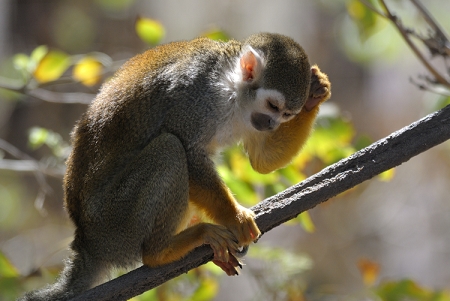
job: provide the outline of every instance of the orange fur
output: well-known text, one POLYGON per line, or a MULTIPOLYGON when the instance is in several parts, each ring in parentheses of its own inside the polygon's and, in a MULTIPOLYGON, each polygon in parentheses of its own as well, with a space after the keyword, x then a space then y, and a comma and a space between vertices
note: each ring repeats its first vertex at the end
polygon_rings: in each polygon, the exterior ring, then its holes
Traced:
POLYGON ((260 173, 269 173, 285 166, 290 163, 294 156, 299 152, 311 133, 315 119, 319 111, 320 104, 329 99, 331 95, 331 85, 326 74, 322 73, 316 64, 311 69, 312 75, 311 86, 308 98, 302 110, 291 120, 281 124, 274 132, 258 132, 253 135, 244 138, 244 147, 248 154, 252 167, 260 173))
POLYGON ((267 133, 260 133, 244 140, 244 146, 249 156, 250 162, 252 166, 257 172, 265 174, 286 166, 300 150, 309 136, 311 132, 315 118, 318 112, 318 107, 310 111, 303 110, 291 120, 280 125, 278 129, 273 132, 267 133))

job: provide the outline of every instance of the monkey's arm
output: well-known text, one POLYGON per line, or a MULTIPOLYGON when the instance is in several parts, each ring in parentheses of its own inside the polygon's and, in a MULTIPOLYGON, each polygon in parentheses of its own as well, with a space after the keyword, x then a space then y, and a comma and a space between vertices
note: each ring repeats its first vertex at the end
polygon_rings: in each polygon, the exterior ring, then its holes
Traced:
POLYGON ((276 131, 267 133, 263 132, 244 141, 244 146, 249 156, 252 167, 257 171, 261 173, 269 173, 288 164, 299 151, 306 141, 310 134, 321 103, 329 99, 331 95, 331 85, 326 74, 322 73, 316 64, 311 69, 311 83, 309 96, 302 110, 291 120, 280 125, 276 131))
POLYGON ((242 206, 235 200, 227 186, 222 181, 217 173, 211 160, 204 154, 196 152, 194 161, 196 163, 189 166, 189 200, 194 203, 197 207, 204 212, 213 220, 229 229, 235 236, 241 246, 246 245, 258 238, 260 234, 260 232, 254 220, 254 215, 252 211, 242 206))

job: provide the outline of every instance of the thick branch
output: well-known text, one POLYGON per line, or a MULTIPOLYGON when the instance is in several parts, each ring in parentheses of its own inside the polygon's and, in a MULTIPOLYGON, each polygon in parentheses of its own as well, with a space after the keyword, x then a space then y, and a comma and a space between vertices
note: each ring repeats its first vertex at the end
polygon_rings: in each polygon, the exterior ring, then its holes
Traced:
MULTIPOLYGON (((265 200, 252 208, 256 213, 256 220, 262 232, 266 232, 284 222, 295 217, 302 212, 312 208, 334 196, 347 190, 387 170, 399 165, 413 157, 445 141, 450 139, 450 106, 449 106, 424 118, 398 131, 343 160, 325 169, 319 173, 292 187, 272 197, 265 200)), ((212 259, 213 255, 212 251, 207 245, 197 249, 180 261, 155 269, 141 267, 129 273, 86 292, 72 300, 126 300, 153 288, 171 279, 205 263, 212 259)))

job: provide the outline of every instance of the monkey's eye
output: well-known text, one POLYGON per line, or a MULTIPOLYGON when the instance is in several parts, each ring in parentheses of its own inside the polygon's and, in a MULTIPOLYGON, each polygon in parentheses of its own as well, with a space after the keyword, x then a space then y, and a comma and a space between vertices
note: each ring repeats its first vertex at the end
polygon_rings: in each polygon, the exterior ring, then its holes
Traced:
POLYGON ((274 112, 279 112, 279 110, 278 106, 273 103, 274 102, 268 101, 268 105, 269 109, 273 111, 274 112))
POLYGON ((284 113, 283 116, 285 118, 289 118, 294 115, 291 113, 284 113))

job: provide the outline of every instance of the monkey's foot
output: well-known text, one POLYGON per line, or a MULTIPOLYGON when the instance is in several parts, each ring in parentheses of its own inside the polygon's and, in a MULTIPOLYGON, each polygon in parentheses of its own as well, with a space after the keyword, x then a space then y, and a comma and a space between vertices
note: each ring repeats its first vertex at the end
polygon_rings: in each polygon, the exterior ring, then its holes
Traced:
POLYGON ((225 227, 220 225, 210 224, 205 223, 203 227, 204 227, 204 232, 203 237, 204 243, 210 245, 214 252, 214 259, 222 262, 226 262, 233 261, 231 258, 235 256, 231 255, 238 252, 239 246, 235 237, 231 231, 225 227))
POLYGON ((232 254, 230 254, 228 262, 224 262, 217 260, 213 259, 213 263, 220 267, 228 276, 232 276, 239 275, 239 269, 241 269, 242 269, 243 263, 236 257, 232 254), (238 266, 239 268, 238 270, 237 268, 238 266))

